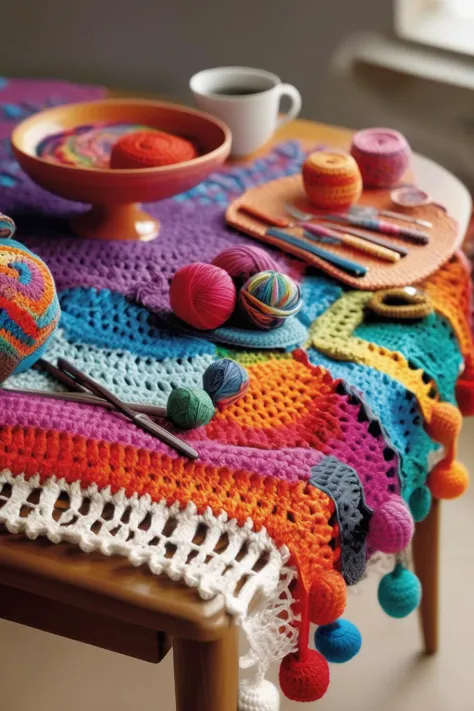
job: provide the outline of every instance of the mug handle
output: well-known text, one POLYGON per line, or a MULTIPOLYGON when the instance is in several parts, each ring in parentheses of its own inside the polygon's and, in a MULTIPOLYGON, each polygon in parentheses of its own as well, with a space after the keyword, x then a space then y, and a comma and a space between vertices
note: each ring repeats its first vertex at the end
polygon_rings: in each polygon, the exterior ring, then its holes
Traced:
POLYGON ((278 118, 277 123, 277 128, 281 127, 291 120, 297 117, 301 109, 302 104, 302 100, 300 92, 293 85, 284 83, 279 85, 278 90, 279 88, 280 100, 282 96, 289 96, 291 100, 291 105, 288 113, 278 118))

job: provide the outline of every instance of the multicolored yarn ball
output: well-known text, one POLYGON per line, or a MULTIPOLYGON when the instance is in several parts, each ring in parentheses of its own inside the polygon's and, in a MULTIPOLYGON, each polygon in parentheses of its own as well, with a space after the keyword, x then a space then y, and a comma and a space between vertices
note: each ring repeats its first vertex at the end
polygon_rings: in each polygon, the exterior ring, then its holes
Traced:
POLYGON ((213 260, 212 264, 223 269, 233 278, 243 283, 256 274, 267 270, 278 271, 278 266, 266 251, 258 247, 244 245, 240 245, 226 249, 222 252, 213 260))
POLYGON ((112 148, 110 160, 110 167, 114 169, 137 169, 170 165, 192 160, 198 156, 195 146, 191 142, 183 138, 164 132, 156 130, 142 130, 124 136, 117 141, 112 148))
POLYGON ((345 663, 357 655, 362 645, 362 637, 360 631, 354 624, 347 620, 343 619, 339 619, 329 624, 318 627, 315 633, 315 647, 325 658, 328 662, 335 663, 345 663))
POLYGON ((205 391, 198 388, 180 387, 173 390, 169 396, 167 403, 167 414, 174 424, 183 429, 193 429, 209 423, 215 412, 212 402, 209 396, 205 391))
POLYGON ((392 187, 401 179, 408 168, 411 154, 411 149, 405 137, 397 131, 385 128, 371 128, 357 132, 353 138, 350 151, 358 165, 362 176, 364 187, 392 187))
POLYGON ((328 689, 330 678, 328 662, 320 653, 314 650, 307 650, 302 659, 296 654, 287 655, 283 660, 280 667, 279 678, 281 688, 286 697, 293 701, 306 702, 313 702, 322 698, 328 689))
POLYGON ((11 238, 14 234, 16 230, 16 226, 13 220, 9 217, 1 213, 0 214, 0 239, 6 239, 11 238))
POLYGON ((53 278, 45 263, 28 249, 18 242, 7 238, 0 241, 0 383, 14 372, 22 372, 32 366, 43 354, 59 320, 60 310, 53 278))
POLYGON ((420 522, 426 518, 431 508, 432 496, 430 489, 425 485, 417 487, 412 493, 409 499, 409 507, 412 515, 415 522, 420 522))
POLYGON ((303 182, 307 197, 314 206, 321 209, 335 211, 343 210, 358 201, 361 195, 363 185, 359 169, 354 159, 349 155, 341 151, 319 151, 312 154, 305 160, 302 171, 303 182))
POLYGON ((343 614, 346 604, 346 595, 347 589, 343 576, 338 571, 332 570, 328 570, 321 573, 314 581, 310 590, 309 599, 309 618, 314 624, 325 625, 332 622, 343 614))
POLYGON ((418 606, 421 600, 422 591, 420 582, 416 575, 404 567, 402 564, 398 563, 393 571, 382 578, 378 588, 378 601, 385 613, 391 617, 396 618, 404 618, 413 612, 418 606))
POLYGON ((414 533, 414 522, 409 510, 403 500, 399 497, 393 497, 385 502, 378 508, 374 511, 369 524, 368 544, 374 549, 387 554, 400 552, 408 546, 414 533))
POLYGON ((299 287, 293 279, 286 275, 272 270, 268 270, 259 273, 250 278, 241 289, 239 294, 240 304, 248 319, 256 326, 261 329, 268 330, 281 326, 286 319, 298 313, 302 306, 302 302, 299 287))
POLYGON ((250 381, 247 370, 241 365, 235 361, 229 358, 222 358, 210 364, 203 374, 203 388, 210 395, 213 404, 222 408, 227 406, 239 399, 248 389, 250 381))
POLYGON ((183 267, 177 271, 172 280, 170 290, 170 303, 175 314, 183 321, 197 329, 204 330, 211 330, 217 328, 227 321, 235 309, 237 294, 235 286, 230 276, 224 270, 209 264, 197 262, 183 267))

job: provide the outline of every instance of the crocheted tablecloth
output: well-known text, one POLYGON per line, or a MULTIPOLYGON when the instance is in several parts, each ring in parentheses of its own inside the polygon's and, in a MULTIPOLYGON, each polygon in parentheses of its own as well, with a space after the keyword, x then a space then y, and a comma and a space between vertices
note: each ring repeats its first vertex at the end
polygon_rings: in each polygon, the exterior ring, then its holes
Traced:
MULTIPOLYGON (((271 252, 280 269, 300 281, 304 305, 298 320, 307 330, 305 348, 237 349, 174 331, 168 325, 170 279, 178 268, 193 261, 210 261, 225 248, 249 241, 225 226, 224 211, 231 200, 253 185, 298 172, 306 154, 298 142, 286 142, 250 164, 222 169, 188 193, 146 207, 163 224, 160 238, 151 243, 89 242, 72 235, 66 220, 87 208, 46 193, 23 174, 11 153, 9 135, 17 120, 53 104, 103 96, 101 89, 56 82, 11 80, 0 88, 0 210, 17 221, 18 238, 45 261, 54 275, 62 311, 60 325, 48 349, 48 360, 66 357, 125 400, 165 405, 170 391, 180 385, 201 386, 203 370, 215 359, 227 354, 247 367, 251 384, 246 396, 216 415, 208 425, 184 435, 201 456, 193 463, 115 414, 82 404, 2 393, 0 413, 0 521, 12 531, 77 543, 83 550, 124 555, 135 565, 146 563, 152 571, 194 587, 206 600, 220 593, 226 608, 244 628, 251 646, 242 666, 256 666, 256 689, 269 664, 285 659, 307 661, 309 624, 330 622, 344 611, 344 588, 363 577, 367 560, 377 550, 396 554, 407 547, 411 533, 409 508, 416 521, 428 515, 432 495, 449 498, 463 492, 463 474, 455 458, 460 419, 457 401, 466 414, 473 410, 474 352, 470 332, 470 284, 467 263, 459 253, 421 286, 433 297, 435 312, 417 322, 388 322, 367 311, 369 294, 350 290, 281 253, 271 252)), ((8 385, 20 388, 62 388, 42 371, 30 370, 9 378, 8 385)), ((301 699, 317 698, 300 668, 301 699)), ((294 685, 284 682, 284 690, 295 699, 294 685)))

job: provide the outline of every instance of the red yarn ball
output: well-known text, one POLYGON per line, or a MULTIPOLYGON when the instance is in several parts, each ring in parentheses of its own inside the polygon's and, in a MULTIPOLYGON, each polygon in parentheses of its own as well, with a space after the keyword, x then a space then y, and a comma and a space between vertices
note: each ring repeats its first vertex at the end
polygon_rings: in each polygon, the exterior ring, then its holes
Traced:
POLYGON ((197 262, 183 267, 176 273, 172 280, 170 290, 170 300, 173 311, 180 319, 195 328, 202 330, 210 330, 220 327, 232 314, 236 304, 236 289, 231 278, 224 270, 209 264, 197 262))
POLYGON ((171 134, 156 130, 144 130, 126 134, 115 143, 112 149, 109 166, 113 169, 135 169, 165 166, 191 160, 197 156, 197 152, 193 144, 187 140, 171 134))
POLYGON ((328 688, 330 679, 329 665, 325 658, 318 652, 314 650, 308 650, 304 659, 300 660, 296 654, 287 655, 283 660, 280 667, 279 678, 281 688, 286 697, 293 701, 304 702, 313 702, 321 698, 326 692, 328 688))
POLYGON ((385 553, 396 553, 405 549, 409 544, 414 532, 414 522, 408 508, 400 497, 393 497, 382 504, 379 508, 375 510, 370 521, 368 541, 369 545, 376 550, 385 553))
POLYGON ((331 623, 342 615, 344 611, 346 603, 346 584, 341 574, 334 570, 328 570, 322 572, 313 582, 310 590, 309 599, 309 618, 314 624, 323 625, 331 623))
POLYGON ((246 281, 252 276, 263 271, 271 270, 274 271, 279 271, 278 265, 266 251, 258 247, 247 245, 240 245, 226 249, 222 252, 211 263, 225 270, 232 278, 246 281))

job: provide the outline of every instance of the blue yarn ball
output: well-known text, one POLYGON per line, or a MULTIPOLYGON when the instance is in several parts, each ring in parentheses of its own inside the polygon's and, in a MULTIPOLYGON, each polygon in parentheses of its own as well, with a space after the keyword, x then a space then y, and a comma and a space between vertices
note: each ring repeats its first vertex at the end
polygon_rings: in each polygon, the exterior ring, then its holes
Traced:
POLYGON ((418 606, 420 602, 422 591, 421 584, 417 576, 402 565, 398 563, 393 571, 382 578, 378 588, 378 601, 385 613, 391 617, 396 618, 402 618, 407 616, 413 612, 418 606))
POLYGON ((432 497, 431 492, 427 486, 423 485, 415 489, 412 493, 409 499, 409 507, 412 515, 415 522, 419 522, 425 519, 431 509, 432 497))
POLYGON ((331 623, 318 627, 315 633, 315 645, 317 650, 326 658, 328 662, 337 663, 345 663, 354 657, 360 650, 362 643, 362 639, 360 631, 354 624, 347 620, 341 618, 331 623))
POLYGON ((234 402, 244 394, 248 390, 249 384, 249 375, 245 368, 235 361, 229 358, 223 358, 210 364, 204 373, 203 378, 203 388, 208 394, 213 402, 216 406, 224 407, 234 402))

